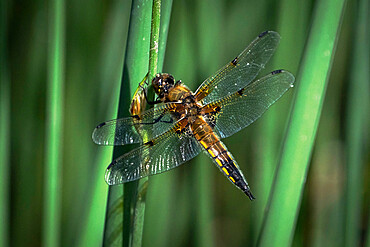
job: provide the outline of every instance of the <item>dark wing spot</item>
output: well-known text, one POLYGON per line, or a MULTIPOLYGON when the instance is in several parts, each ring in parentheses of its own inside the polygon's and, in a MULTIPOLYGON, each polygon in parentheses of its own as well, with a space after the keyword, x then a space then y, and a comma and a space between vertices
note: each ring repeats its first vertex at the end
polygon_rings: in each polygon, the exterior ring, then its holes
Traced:
POLYGON ((149 141, 143 144, 149 146, 150 146, 150 147, 154 145, 154 142, 153 141, 149 141))
POLYGON ((245 88, 243 88, 238 91, 236 92, 241 96, 242 96, 245 90, 245 88))
POLYGON ((269 32, 270 31, 265 31, 261 33, 257 36, 260 38, 261 38, 269 32))
POLYGON ((282 70, 276 70, 271 72, 272 75, 281 73, 282 72, 284 71, 282 70))
POLYGON ((105 125, 106 125, 106 122, 104 122, 100 124, 96 127, 96 129, 100 128, 105 125))
POLYGON ((218 105, 214 110, 216 111, 214 112, 219 112, 221 109, 220 105, 219 107, 218 105))
POLYGON ((111 169, 111 167, 113 167, 116 163, 116 161, 112 161, 114 162, 110 163, 108 167, 107 166, 107 170, 111 169))
POLYGON ((238 57, 235 57, 231 62, 232 65, 236 66, 238 62, 238 57))

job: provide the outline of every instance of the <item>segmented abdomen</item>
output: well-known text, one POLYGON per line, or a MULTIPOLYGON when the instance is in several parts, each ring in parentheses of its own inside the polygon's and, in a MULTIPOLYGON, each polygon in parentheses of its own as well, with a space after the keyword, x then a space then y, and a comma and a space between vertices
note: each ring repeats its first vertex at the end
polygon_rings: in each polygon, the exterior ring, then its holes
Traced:
POLYGON ((239 188, 252 200, 254 199, 253 195, 251 194, 249 186, 239 168, 236 162, 231 154, 227 149, 225 145, 221 142, 219 138, 213 131, 213 130, 206 122, 203 118, 198 118, 192 125, 192 131, 195 137, 210 155, 219 168, 231 182, 239 188))

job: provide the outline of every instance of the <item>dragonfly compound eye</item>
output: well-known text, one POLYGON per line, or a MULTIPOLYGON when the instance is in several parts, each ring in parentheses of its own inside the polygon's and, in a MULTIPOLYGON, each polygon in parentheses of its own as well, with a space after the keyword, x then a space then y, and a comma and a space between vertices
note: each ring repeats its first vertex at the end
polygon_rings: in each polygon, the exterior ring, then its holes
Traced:
POLYGON ((175 81, 173 76, 172 75, 168 75, 168 77, 164 79, 164 81, 165 83, 170 85, 174 85, 175 81))

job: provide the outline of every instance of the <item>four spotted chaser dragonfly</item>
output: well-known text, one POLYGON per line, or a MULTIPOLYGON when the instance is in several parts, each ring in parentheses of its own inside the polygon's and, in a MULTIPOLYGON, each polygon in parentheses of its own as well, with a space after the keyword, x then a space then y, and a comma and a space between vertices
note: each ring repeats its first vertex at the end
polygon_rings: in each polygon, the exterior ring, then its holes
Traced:
POLYGON ((202 150, 209 155, 220 170, 229 180, 246 194, 251 200, 255 199, 245 178, 236 161, 221 140, 239 131, 252 123, 257 119, 294 84, 294 76, 285 70, 276 70, 257 80, 253 80, 273 54, 278 44, 280 37, 278 33, 271 31, 267 31, 262 33, 239 55, 212 76, 205 80, 194 93, 180 81, 176 82, 173 76, 165 73, 157 74, 151 82, 157 96, 157 101, 160 105, 144 112, 126 118, 111 120, 98 125, 95 129, 92 136, 94 142, 101 145, 121 145, 137 143, 142 143, 139 147, 119 157, 108 166, 105 178, 109 185, 115 185, 135 180, 167 171, 180 165, 198 155, 202 150))

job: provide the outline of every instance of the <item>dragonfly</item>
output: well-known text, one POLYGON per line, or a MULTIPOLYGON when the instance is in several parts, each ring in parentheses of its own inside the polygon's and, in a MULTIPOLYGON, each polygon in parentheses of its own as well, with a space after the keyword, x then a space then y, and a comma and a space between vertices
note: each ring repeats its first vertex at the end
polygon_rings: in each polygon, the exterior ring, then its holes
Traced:
POLYGON ((203 82, 194 93, 180 80, 176 82, 172 75, 165 73, 157 74, 152 80, 152 85, 157 97, 155 101, 147 103, 158 104, 154 108, 123 118, 111 120, 98 125, 93 131, 92 138, 95 143, 101 145, 122 145, 140 143, 139 147, 128 152, 116 159, 108 166, 105 176, 106 181, 110 186, 137 180, 144 177, 161 173, 177 167, 196 156, 203 151, 212 159, 215 164, 228 180, 248 196, 250 200, 255 199, 247 182, 238 164, 221 139, 231 136, 255 121, 275 102, 287 91, 293 86, 295 78, 290 72, 283 70, 276 70, 257 80, 255 78, 268 61, 275 51, 280 39, 279 33, 272 31, 265 31, 259 35, 244 51, 203 82))

